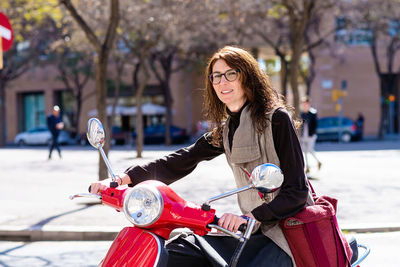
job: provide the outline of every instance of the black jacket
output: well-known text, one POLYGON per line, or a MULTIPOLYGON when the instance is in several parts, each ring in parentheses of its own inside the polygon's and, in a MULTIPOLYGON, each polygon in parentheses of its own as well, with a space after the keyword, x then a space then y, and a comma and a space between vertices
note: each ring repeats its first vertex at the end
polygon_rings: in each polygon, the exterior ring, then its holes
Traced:
POLYGON ((62 121, 60 117, 61 116, 57 116, 57 117, 52 114, 47 117, 47 125, 49 130, 52 134, 53 136, 57 136, 59 134, 60 130, 56 128, 56 125, 62 121))
POLYGON ((309 136, 312 136, 317 133, 316 132, 318 122, 317 111, 315 108, 310 108, 308 112, 307 113, 303 112, 301 115, 301 117, 303 121, 303 125, 302 129, 304 129, 304 124, 307 123, 308 125, 308 132, 309 136))

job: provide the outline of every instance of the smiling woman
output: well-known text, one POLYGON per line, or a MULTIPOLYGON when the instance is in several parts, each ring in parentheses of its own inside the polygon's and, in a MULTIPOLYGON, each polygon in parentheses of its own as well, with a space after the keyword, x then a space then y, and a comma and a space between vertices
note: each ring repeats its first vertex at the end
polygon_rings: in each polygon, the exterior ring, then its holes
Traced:
MULTIPOLYGON (((193 144, 168 155, 140 166, 134 165, 130 167, 121 175, 120 185, 127 184, 135 185, 147 180, 156 179, 166 184, 170 184, 184 177, 193 171, 200 162, 213 159, 224 153, 228 164, 231 168, 238 188, 248 184, 249 178, 242 169, 252 170, 257 166, 268 162, 280 167, 283 173, 283 187, 267 196, 260 197, 257 192, 251 191, 242 192, 238 196, 241 214, 223 213, 217 225, 235 233, 241 224, 249 222, 248 217, 258 220, 260 228, 250 239, 241 256, 243 260, 238 262, 238 266, 292 266, 292 253, 277 222, 301 210, 304 206, 312 204, 305 176, 303 158, 300 145, 293 122, 280 96, 270 83, 269 78, 252 55, 242 48, 226 46, 215 53, 211 58, 206 69, 206 85, 204 106, 205 116, 213 130, 204 134, 193 144)), ((174 253, 174 241, 165 246, 169 251, 168 266, 187 266, 212 265, 205 256, 200 259, 193 256, 193 247, 185 243, 179 253, 174 253)), ((220 237, 204 236, 205 240, 228 262, 230 257, 234 252, 234 247, 227 246, 228 239, 220 237)), ((90 192, 97 193, 105 185, 109 184, 110 180, 92 183, 90 192)), ((204 183, 213 183, 212 177, 204 177, 204 183)), ((198 255, 204 255, 201 251, 198 255)))
POLYGON ((215 63, 213 67, 213 71, 210 76, 216 93, 219 99, 227 106, 230 111, 235 112, 239 111, 240 109, 246 101, 246 97, 240 81, 236 78, 239 76, 239 71, 231 68, 223 59, 218 59, 215 63), (225 77, 225 79, 222 78, 225 77))

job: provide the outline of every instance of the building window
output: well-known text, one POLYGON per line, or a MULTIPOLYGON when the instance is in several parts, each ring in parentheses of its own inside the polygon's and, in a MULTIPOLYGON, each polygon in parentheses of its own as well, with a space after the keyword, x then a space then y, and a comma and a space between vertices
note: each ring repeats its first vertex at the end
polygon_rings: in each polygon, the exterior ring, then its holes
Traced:
POLYGON ((22 128, 21 130, 25 131, 30 130, 36 127, 42 126, 46 126, 45 106, 44 97, 44 93, 28 93, 22 95, 23 101, 23 109, 22 128))
POLYGON ((335 41, 343 43, 347 45, 353 45, 358 46, 365 45, 369 45, 372 37, 372 32, 366 25, 364 26, 361 24, 354 28, 349 27, 350 23, 346 17, 340 16, 342 17, 336 17, 336 24, 335 41))

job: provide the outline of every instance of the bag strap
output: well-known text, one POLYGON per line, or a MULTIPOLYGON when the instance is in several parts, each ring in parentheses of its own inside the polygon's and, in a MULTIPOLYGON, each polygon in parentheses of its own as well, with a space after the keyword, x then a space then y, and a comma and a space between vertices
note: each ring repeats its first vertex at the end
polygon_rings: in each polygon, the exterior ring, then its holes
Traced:
POLYGON ((312 196, 314 200, 317 196, 316 195, 316 193, 309 179, 306 177, 306 179, 311 190, 312 196))
MULTIPOLYGON (((335 238, 337 254, 339 255, 339 251, 340 251, 344 254, 345 258, 345 266, 344 266, 338 262, 338 266, 341 267, 346 267, 351 265, 351 256, 349 255, 348 254, 344 243, 339 234, 341 231, 338 225, 337 219, 335 215, 334 217, 333 215, 332 220, 333 227, 335 231, 334 239, 335 238)), ((338 256, 338 260, 339 262, 339 258, 338 256)))
POLYGON ((305 228, 307 233, 307 237, 309 240, 308 244, 310 244, 310 245, 314 259, 317 264, 317 266, 330 266, 327 253, 323 244, 322 239, 322 238, 319 233, 319 229, 315 222, 305 223, 305 228))

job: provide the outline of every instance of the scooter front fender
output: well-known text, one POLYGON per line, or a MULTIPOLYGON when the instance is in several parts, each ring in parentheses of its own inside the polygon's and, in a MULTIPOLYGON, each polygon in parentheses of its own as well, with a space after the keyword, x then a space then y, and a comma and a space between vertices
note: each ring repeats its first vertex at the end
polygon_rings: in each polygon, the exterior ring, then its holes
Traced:
POLYGON ((158 236, 150 232, 140 228, 134 227, 124 227, 114 240, 107 254, 99 266, 106 267, 115 266, 140 266, 145 267, 152 266, 158 267, 167 265, 168 254, 164 246, 164 240, 158 236))

